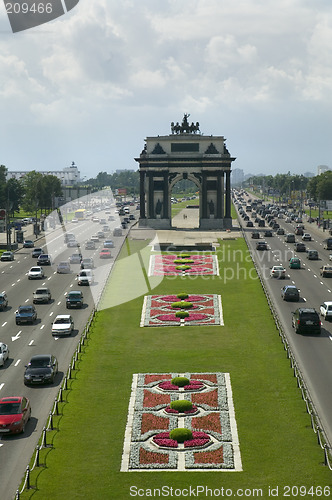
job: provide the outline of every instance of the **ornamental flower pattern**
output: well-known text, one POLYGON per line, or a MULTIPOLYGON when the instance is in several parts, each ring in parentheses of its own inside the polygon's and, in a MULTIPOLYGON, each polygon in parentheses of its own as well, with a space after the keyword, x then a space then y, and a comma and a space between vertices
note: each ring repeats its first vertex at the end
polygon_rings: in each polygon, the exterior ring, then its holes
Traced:
POLYGON ((179 301, 176 295, 149 295, 144 297, 140 326, 193 326, 208 325, 221 326, 224 324, 222 310, 221 296, 214 294, 191 294, 185 301, 193 303, 192 307, 184 310, 190 315, 182 319, 176 316, 176 313, 179 309, 172 308, 172 303, 179 301))
POLYGON ((187 373, 137 374, 133 376, 132 392, 130 400, 122 460, 121 471, 160 470, 190 471, 201 470, 242 470, 241 460, 235 419, 229 373, 187 373), (170 402, 185 398, 193 403, 195 410, 193 414, 189 412, 178 414, 166 411, 170 406, 170 402), (179 443, 169 437, 170 430, 184 426, 192 431, 192 439, 179 443), (191 387, 191 391, 186 391, 185 387, 175 390, 170 380, 179 376, 188 378, 190 382, 187 387, 191 387))
POLYGON ((217 255, 203 254, 190 256, 189 260, 193 262, 187 265, 184 258, 183 265, 188 268, 183 270, 182 271, 181 266, 178 262, 180 259, 178 254, 163 254, 153 255, 150 257, 149 276, 161 276, 204 275, 219 275, 219 271, 217 255))

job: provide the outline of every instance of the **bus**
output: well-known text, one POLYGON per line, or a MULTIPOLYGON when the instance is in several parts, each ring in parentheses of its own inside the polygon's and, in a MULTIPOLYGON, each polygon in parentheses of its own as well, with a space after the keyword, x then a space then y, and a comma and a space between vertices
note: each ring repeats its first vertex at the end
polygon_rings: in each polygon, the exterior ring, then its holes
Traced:
POLYGON ((85 219, 86 210, 84 209, 80 209, 75 211, 75 218, 79 220, 81 220, 85 219))

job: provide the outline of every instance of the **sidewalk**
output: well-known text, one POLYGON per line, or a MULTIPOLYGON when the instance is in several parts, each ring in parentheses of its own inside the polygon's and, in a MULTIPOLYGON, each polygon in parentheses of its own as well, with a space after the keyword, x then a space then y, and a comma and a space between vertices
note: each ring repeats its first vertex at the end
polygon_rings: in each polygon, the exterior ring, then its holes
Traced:
MULTIPOLYGON (((33 224, 29 224, 27 225, 22 227, 23 235, 23 240, 29 240, 36 241, 36 238, 34 234, 34 226, 33 224)), ((16 243, 16 232, 12 228, 11 233, 11 238, 12 250, 14 250, 18 248, 22 248, 23 243, 16 243)), ((7 234, 5 230, 4 232, 0 232, 0 249, 6 249, 7 241, 7 234)), ((42 237, 44 233, 42 232, 38 237, 38 238, 42 237)))

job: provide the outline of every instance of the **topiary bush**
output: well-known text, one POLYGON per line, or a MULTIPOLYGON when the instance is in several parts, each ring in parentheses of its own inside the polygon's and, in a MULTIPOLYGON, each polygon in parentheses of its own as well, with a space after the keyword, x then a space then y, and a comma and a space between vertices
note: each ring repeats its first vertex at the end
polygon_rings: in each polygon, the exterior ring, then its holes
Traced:
POLYGON ((192 432, 190 429, 182 428, 177 428, 170 431, 169 436, 172 439, 178 442, 179 443, 185 443, 183 442, 192 439, 192 432))
POLYGON ((190 264, 194 263, 194 260, 190 259, 176 259, 172 262, 175 264, 190 264))
POLYGON ((171 408, 181 413, 183 413, 192 409, 193 405, 191 401, 185 400, 177 400, 171 402, 170 405, 171 408))
POLYGON ((182 292, 178 294, 177 293, 177 297, 182 300, 186 299, 186 297, 187 299, 189 295, 187 293, 183 292, 182 292))
POLYGON ((175 316, 181 319, 183 319, 189 316, 189 312, 188 312, 184 310, 180 310, 175 313, 175 316))
MULTIPOLYGON (((187 385, 189 385, 190 382, 188 378, 186 377, 174 377, 171 381, 172 384, 177 386, 179 387, 183 387, 187 385)), ((181 312, 180 310, 179 312, 181 312)))
POLYGON ((178 258, 182 258, 180 259, 187 258, 191 258, 191 255, 189 254, 184 254, 186 253, 178 255, 178 258))
POLYGON ((175 269, 180 270, 186 270, 191 269, 191 266, 187 265, 180 265, 175 267, 177 268, 175 269))
POLYGON ((173 308, 177 308, 186 309, 193 307, 193 303, 185 301, 179 301, 171 304, 172 309, 173 308))

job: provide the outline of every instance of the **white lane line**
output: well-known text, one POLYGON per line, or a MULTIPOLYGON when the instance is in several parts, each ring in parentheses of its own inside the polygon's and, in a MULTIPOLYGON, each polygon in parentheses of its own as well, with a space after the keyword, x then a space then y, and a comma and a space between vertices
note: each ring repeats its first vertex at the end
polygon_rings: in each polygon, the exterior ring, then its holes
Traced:
POLYGON ((4 322, 1 326, 3 327, 8 323, 6 322, 8 321, 4 322))
POLYGON ((17 361, 14 365, 15 367, 18 366, 21 360, 20 359, 18 360, 17 361))
POLYGON ((41 325, 40 329, 42 329, 46 326, 45 325, 46 324, 41 325))
POLYGON ((61 301, 60 301, 57 303, 58 307, 61 303, 61 301))
POLYGON ((4 386, 6 384, 3 383, 1 384, 0 385, 0 391, 4 386))
POLYGON ((26 298, 25 303, 29 302, 29 299, 27 299, 26 298))
POLYGON ((49 314, 50 318, 54 313, 53 311, 49 314))
POLYGON ((29 344, 27 345, 31 346, 34 342, 34 340, 31 340, 29 344))

